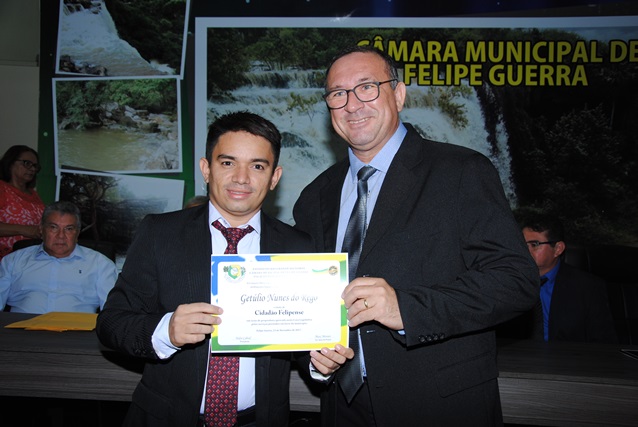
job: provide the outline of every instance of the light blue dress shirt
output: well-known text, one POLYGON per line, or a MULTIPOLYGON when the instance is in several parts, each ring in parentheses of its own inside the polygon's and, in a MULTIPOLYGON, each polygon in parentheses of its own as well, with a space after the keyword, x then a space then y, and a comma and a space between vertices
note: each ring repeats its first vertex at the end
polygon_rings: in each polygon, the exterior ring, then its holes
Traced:
MULTIPOLYGON (((366 224, 370 223, 371 217, 382 186, 383 182, 391 164, 407 132, 405 126, 400 122, 398 127, 394 134, 372 160, 369 165, 378 170, 368 179, 368 195, 366 212, 367 216, 366 220, 366 224)), ((341 252, 346 229, 352 211, 357 199, 357 175, 359 170, 366 165, 354 155, 353 151, 349 147, 348 152, 350 164, 349 172, 346 176, 342 189, 337 237, 337 252, 341 252)), ((359 350, 361 353, 361 365, 362 375, 366 376, 364 349, 359 336, 359 350)), ((348 281, 352 281, 355 277, 351 277, 348 281)))
POLYGON ((41 244, 15 251, 4 257, 0 263, 0 303, 3 308, 8 304, 13 312, 40 314, 56 311, 61 312, 85 312, 94 313, 103 306, 109 291, 113 288, 118 274, 116 266, 109 258, 97 251, 78 245, 68 257, 58 258, 49 255, 41 244))
MULTIPOLYGON (((369 224, 383 181, 394 158, 407 132, 407 130, 403 124, 399 122, 399 126, 393 135, 369 164, 377 170, 368 180, 368 191, 366 224, 369 224)), ((365 164, 355 156, 349 147, 348 152, 350 167, 342 188, 337 237, 337 252, 341 252, 346 228, 351 214, 357 199, 357 176, 358 172, 365 164)))

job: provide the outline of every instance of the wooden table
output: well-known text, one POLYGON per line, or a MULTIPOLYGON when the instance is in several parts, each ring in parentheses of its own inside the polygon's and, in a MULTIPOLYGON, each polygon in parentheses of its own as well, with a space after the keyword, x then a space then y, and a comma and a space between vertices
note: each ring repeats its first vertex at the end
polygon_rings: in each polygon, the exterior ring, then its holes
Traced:
MULTIPOLYGON (((638 426, 638 361, 620 352, 621 346, 597 344, 558 342, 513 341, 499 343, 498 363, 500 372, 499 383, 504 419, 506 423, 556 426, 614 426, 638 426)), ((622 348, 638 348, 634 346, 622 346, 622 348)))
MULTIPOLYGON (((638 361, 620 353, 620 346, 567 343, 540 343, 529 341, 499 342, 499 383, 505 423, 562 426, 638 426, 638 361)), ((94 332, 64 332, 26 331, 19 329, 5 329, 4 325, 31 317, 27 315, 0 312, 0 396, 14 396, 117 401, 128 401, 141 376, 142 365, 140 361, 110 350, 100 345, 94 332)), ((291 379, 291 409, 298 411, 319 411, 319 400, 295 371, 291 379)))

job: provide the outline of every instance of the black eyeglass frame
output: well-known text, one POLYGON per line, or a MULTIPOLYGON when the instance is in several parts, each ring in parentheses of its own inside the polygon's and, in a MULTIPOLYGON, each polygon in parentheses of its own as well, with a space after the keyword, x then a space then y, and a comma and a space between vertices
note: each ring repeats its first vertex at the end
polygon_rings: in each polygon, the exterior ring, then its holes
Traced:
POLYGON ((377 99, 380 95, 380 86, 385 83, 394 82, 398 81, 398 79, 394 78, 385 81, 369 82, 364 82, 355 86, 350 89, 336 89, 323 94, 322 96, 327 105, 328 109, 333 110, 344 108, 348 102, 348 93, 352 92, 355 96, 360 102, 371 102, 377 99), (375 85, 377 89, 377 94, 374 98, 367 100, 362 100, 359 96, 356 91, 357 89, 367 85, 375 85), (344 100, 344 104, 339 107, 331 107, 328 102, 328 97, 333 94, 338 92, 345 92, 344 100))
POLYGON ((35 163, 29 160, 25 159, 16 159, 15 162, 22 162, 23 166, 27 169, 35 169, 36 172, 38 172, 42 169, 39 163, 35 163))
POLYGON ((532 247, 532 248, 536 249, 542 245, 543 245, 547 244, 552 245, 558 242, 556 241, 546 241, 542 242, 535 240, 529 240, 531 241, 526 241, 526 243, 527 245, 532 247))

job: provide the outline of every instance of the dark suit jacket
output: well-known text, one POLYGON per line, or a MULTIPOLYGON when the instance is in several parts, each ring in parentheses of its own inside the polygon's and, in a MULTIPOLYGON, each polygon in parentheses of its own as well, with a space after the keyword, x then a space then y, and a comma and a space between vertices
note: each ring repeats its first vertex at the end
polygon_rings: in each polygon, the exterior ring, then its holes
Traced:
MULTIPOLYGON (((210 269, 211 239, 208 223, 208 203, 202 206, 164 214, 147 216, 141 223, 128 253, 124 267, 97 321, 97 333, 102 343, 107 346, 147 360, 142 378, 132 397, 132 404, 125 424, 132 426, 195 426, 198 418, 207 368, 209 340, 182 348, 167 360, 159 360, 152 347, 151 336, 163 315, 176 309, 179 304, 210 301, 210 269)), ((259 426, 287 426, 289 407, 289 382, 290 354, 275 354, 256 355, 256 417, 259 426)), ((308 236, 277 220, 272 219, 262 213, 261 253, 304 252, 312 251, 312 241, 308 236)))
MULTIPOLYGON (((405 329, 405 336, 374 322, 364 325, 361 330, 369 388, 378 426, 451 425, 497 425, 502 423, 497 381, 496 348, 492 326, 530 308, 538 297, 538 271, 530 256, 503 192, 498 174, 488 159, 478 153, 458 146, 424 140, 408 124, 408 132, 388 171, 370 221, 358 266, 357 276, 383 277, 395 288, 405 329)), ((335 251, 341 189, 350 163, 346 158, 325 171, 303 191, 294 208, 296 227, 312 235, 319 251, 335 251)), ((338 425, 333 406, 337 388, 333 382, 322 396, 323 425, 338 425)))
MULTIPOLYGON (((605 281, 585 271, 572 266, 562 261, 556 277, 550 305, 548 332, 549 341, 600 342, 614 343, 618 341, 610 308, 605 281)), ((518 339, 530 339, 543 340, 542 326, 542 316, 539 299, 538 313, 533 309, 499 326, 497 330, 497 336, 501 338, 518 339)))
POLYGON ((575 341, 586 342, 605 342, 616 343, 617 339, 608 299, 605 282, 601 279, 587 272, 561 262, 555 281, 550 307, 548 332, 549 340, 575 341))

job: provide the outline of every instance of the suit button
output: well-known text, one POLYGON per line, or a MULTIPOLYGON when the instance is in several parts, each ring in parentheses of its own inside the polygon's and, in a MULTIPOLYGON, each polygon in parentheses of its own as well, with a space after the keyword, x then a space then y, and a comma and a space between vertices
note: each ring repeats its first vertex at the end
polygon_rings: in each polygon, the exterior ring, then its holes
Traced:
POLYGON ((422 335, 421 334, 418 338, 419 342, 423 343, 426 342, 426 338, 422 335))
POLYGON ((433 339, 432 335, 428 335, 427 337, 427 341, 429 342, 433 341, 433 339))

